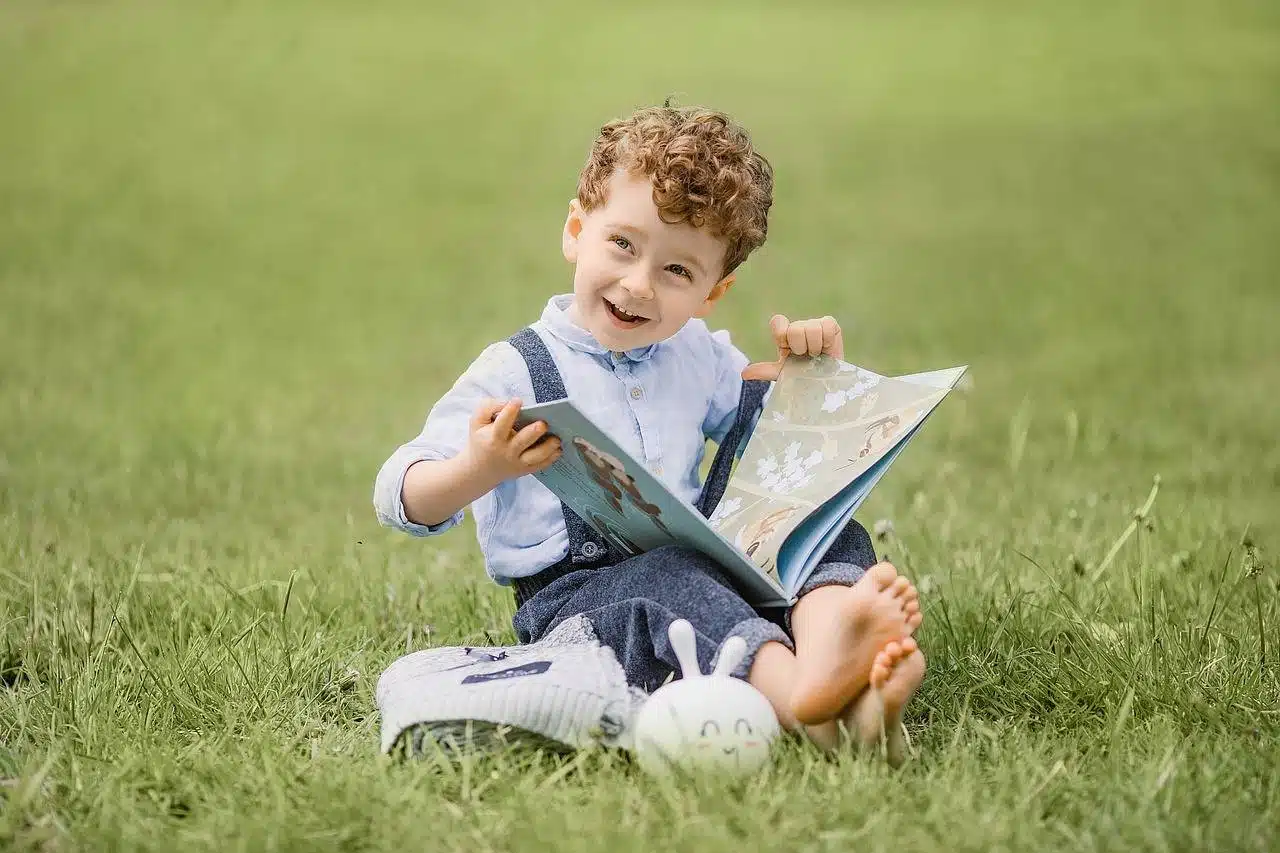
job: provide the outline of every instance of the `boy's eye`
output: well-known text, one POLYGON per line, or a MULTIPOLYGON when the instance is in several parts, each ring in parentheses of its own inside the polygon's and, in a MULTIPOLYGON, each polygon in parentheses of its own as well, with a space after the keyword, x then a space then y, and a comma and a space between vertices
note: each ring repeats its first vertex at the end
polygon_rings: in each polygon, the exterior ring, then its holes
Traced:
POLYGON ((631 249, 632 245, 629 240, 623 237, 616 235, 610 238, 611 242, 620 248, 628 251, 631 249))
POLYGON ((665 268, 669 271, 687 279, 692 280, 692 272, 682 265, 678 264, 670 264, 665 268))

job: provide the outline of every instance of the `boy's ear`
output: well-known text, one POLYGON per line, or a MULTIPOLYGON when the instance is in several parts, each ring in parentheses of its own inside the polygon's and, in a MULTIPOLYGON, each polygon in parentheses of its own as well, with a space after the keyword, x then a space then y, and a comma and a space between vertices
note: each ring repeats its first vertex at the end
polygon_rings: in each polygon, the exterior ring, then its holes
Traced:
POLYGON ((730 273, 714 286, 703 302, 694 313, 694 317, 703 318, 710 314, 716 303, 730 288, 736 282, 736 273, 730 273))
POLYGON ((565 222, 562 235, 562 252, 566 261, 572 264, 576 263, 577 255, 578 240, 583 229, 583 212, 579 202, 576 198, 570 201, 568 213, 565 222))

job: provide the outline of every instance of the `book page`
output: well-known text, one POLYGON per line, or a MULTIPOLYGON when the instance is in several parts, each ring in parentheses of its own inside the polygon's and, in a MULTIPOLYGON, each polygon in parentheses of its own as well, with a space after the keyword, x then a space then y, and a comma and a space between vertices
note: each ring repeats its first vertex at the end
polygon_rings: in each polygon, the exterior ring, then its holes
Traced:
POLYGON ((949 388, 902 378, 890 378, 825 356, 789 358, 725 493, 710 520, 713 527, 765 571, 778 580, 778 552, 788 535, 818 508, 866 472, 907 437, 947 394, 949 388))

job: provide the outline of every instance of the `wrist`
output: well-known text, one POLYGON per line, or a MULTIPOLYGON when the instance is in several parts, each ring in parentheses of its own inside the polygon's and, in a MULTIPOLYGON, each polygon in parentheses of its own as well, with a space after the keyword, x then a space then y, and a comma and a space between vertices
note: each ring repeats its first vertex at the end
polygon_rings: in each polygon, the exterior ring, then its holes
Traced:
POLYGON ((474 491, 478 494, 484 494, 501 484, 506 479, 500 471, 477 454, 470 447, 466 447, 454 458, 461 479, 472 485, 474 491))

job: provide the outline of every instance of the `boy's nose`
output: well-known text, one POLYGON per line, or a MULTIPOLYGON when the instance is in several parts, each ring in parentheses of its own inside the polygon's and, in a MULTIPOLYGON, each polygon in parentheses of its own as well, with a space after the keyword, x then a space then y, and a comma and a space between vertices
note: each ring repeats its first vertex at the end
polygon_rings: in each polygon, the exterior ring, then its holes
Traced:
POLYGON ((645 272, 636 271, 625 277, 622 282, 625 289, 634 297, 638 299, 652 299, 654 291, 649 275, 645 272))

